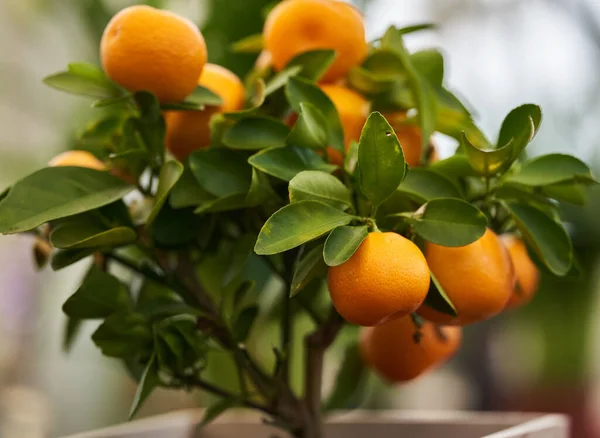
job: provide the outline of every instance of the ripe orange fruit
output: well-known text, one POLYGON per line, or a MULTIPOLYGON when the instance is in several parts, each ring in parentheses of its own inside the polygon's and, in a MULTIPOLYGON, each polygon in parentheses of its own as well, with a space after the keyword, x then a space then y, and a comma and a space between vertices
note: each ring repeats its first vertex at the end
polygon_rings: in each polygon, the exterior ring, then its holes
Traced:
POLYGON ((62 153, 54 157, 48 164, 51 167, 71 166, 88 168, 102 171, 107 169, 106 165, 92 154, 89 152, 82 150, 70 150, 62 153))
MULTIPOLYGON (((341 85, 328 84, 320 86, 323 91, 327 95, 334 105, 339 114, 344 132, 344 140, 347 151, 352 141, 359 141, 363 127, 367 119, 369 110, 369 102, 360 94, 352 90, 341 85)), ((330 161, 334 164, 341 166, 343 162, 342 154, 337 150, 329 146, 327 150, 330 161)))
POLYGON ((272 9, 266 20, 263 32, 265 48, 271 53, 274 67, 278 70, 282 69, 296 56, 304 52, 322 49, 331 49, 336 51, 336 58, 321 80, 325 82, 332 82, 346 75, 351 68, 361 63, 367 53, 368 47, 365 37, 364 21, 360 12, 349 4, 336 0, 284 0, 272 9))
POLYGON ((405 158, 406 163, 410 166, 413 167, 419 166, 421 162, 422 140, 421 130, 418 126, 404 125, 403 123, 406 119, 406 112, 393 112, 391 113, 383 113, 384 116, 393 128, 401 145, 405 158))
POLYGON ((429 288, 430 274, 425 258, 420 250, 414 243, 400 235, 392 232, 371 232, 351 257, 341 265, 329 268, 328 277, 328 286, 333 304, 342 317, 354 324, 365 326, 374 326, 394 317, 399 317, 415 311, 421 304, 425 298, 429 288))
POLYGON ((236 111, 243 107, 245 95, 245 89, 240 79, 232 72, 216 64, 207 64, 197 82, 221 97, 223 105, 216 107, 207 107, 201 111, 169 111, 165 113, 166 130, 165 145, 177 159, 182 160, 195 150, 210 146, 210 119, 215 113, 236 111))
POLYGON ((190 21, 171 12, 159 10, 146 5, 139 5, 124 8, 110 20, 102 35, 100 52, 103 68, 110 79, 132 92, 145 90, 155 94, 161 103, 181 101, 193 91, 207 59, 207 51, 204 39, 197 26, 190 21))
POLYGON ((363 329, 359 341, 359 347, 363 360, 367 366, 373 369, 390 382, 404 382, 415 378, 427 371, 447 360, 456 352, 460 345, 462 336, 462 327, 446 327, 436 326, 430 322, 424 322, 420 330, 409 315, 403 317, 394 319, 377 326, 363 329))
POLYGON ((512 235, 501 235, 502 242, 506 247, 510 255, 515 271, 517 285, 508 302, 507 307, 511 308, 518 307, 530 301, 536 292, 538 287, 540 273, 537 267, 530 258, 525 245, 522 240, 512 235))
POLYGON ((512 263, 508 252, 497 235, 492 230, 487 229, 483 236, 471 244, 461 247, 446 247, 427 242, 425 254, 429 267, 454 306, 457 314, 456 318, 437 311, 427 306, 420 308, 417 313, 430 321, 440 324, 454 324, 463 325, 482 320, 487 319, 503 310, 513 291, 515 278, 512 263))

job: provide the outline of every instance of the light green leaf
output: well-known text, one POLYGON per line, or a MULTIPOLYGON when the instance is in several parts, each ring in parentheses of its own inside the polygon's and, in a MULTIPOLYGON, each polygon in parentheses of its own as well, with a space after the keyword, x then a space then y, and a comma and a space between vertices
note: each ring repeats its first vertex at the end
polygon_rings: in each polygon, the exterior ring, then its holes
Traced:
POLYGON ((405 179, 399 186, 397 190, 400 192, 405 193, 410 197, 418 202, 426 202, 436 198, 462 198, 463 196, 461 192, 454 182, 443 175, 427 168, 412 168, 406 175, 405 179))
POLYGON ((300 103, 300 108, 299 117, 286 140, 287 145, 318 149, 325 149, 328 143, 327 121, 322 112, 308 102, 300 103))
POLYGON ((174 159, 164 164, 161 168, 159 176, 159 181, 155 198, 155 204, 146 221, 146 226, 150 227, 154 221, 167 199, 170 193, 181 177, 184 171, 184 165, 174 159))
POLYGON ((582 161, 572 156, 563 154, 549 154, 534 158, 523 163, 519 170, 506 178, 507 182, 525 185, 532 187, 542 187, 555 184, 568 183, 572 182, 584 184, 589 184, 595 181, 592 175, 590 168, 582 161))
POLYGON ((352 206, 351 195, 347 187, 337 178, 327 173, 320 171, 302 171, 295 176, 289 183, 289 197, 291 203, 307 200, 315 200, 327 203, 337 208, 344 209, 352 206))
POLYGON ((237 41, 231 45, 231 50, 235 53, 259 53, 263 48, 263 37, 262 33, 257 33, 245 37, 237 41))
POLYGON ((266 149, 255 154, 248 159, 248 163, 257 169, 267 174, 286 181, 290 181, 293 178, 300 172, 307 170, 318 170, 326 172, 332 172, 338 167, 326 163, 317 153, 309 149, 289 146, 281 148, 272 148, 266 149))
POLYGON ((302 77, 315 82, 319 81, 331 65, 336 57, 336 52, 333 50, 324 49, 320 50, 315 50, 301 53, 292 59, 288 64, 287 68, 295 66, 301 66, 302 70, 298 73, 298 77, 302 77))
POLYGON ((115 247, 125 245, 133 242, 137 239, 137 235, 134 229, 124 226, 108 229, 101 228, 92 223, 78 222, 80 223, 69 223, 57 226, 52 232, 50 238, 52 243, 56 248, 67 249, 100 248, 98 247, 115 247))
POLYGON ((323 235, 336 227, 350 223, 355 218, 325 203, 314 201, 301 201, 286 206, 274 213, 262 227, 255 246, 255 252, 260 255, 268 255, 275 254, 289 250, 323 235))
POLYGON ((426 49, 428 50, 423 50, 413 53, 410 57, 412 63, 421 76, 425 78, 430 84, 436 88, 442 86, 444 74, 444 62, 442 54, 437 49, 426 49))
POLYGON ((480 175, 491 177, 506 170, 510 165, 513 153, 511 143, 498 149, 488 150, 481 149, 471 143, 464 132, 460 138, 461 146, 465 152, 468 160, 473 170, 480 175))
POLYGON ((342 264, 348 260, 356 251, 365 238, 368 236, 368 226, 359 226, 355 227, 349 226, 339 226, 332 231, 326 240, 323 253, 325 263, 329 266, 337 266, 342 264))
POLYGON ((363 129, 359 144, 358 155, 358 164, 360 171, 360 184, 363 192, 374 206, 378 206, 395 192, 405 176, 406 166, 402 149, 393 129, 384 117, 379 112, 374 112, 369 117, 363 129))
POLYGON ((184 101, 176 103, 162 104, 160 109, 167 110, 182 110, 186 111, 193 110, 202 110, 207 106, 217 106, 222 105, 223 102, 221 97, 209 89, 205 87, 198 85, 194 90, 184 101))
POLYGON ((269 96, 278 90, 284 87, 288 83, 289 79, 299 74, 302 70, 302 66, 297 65, 285 68, 274 76, 271 80, 267 82, 265 89, 265 96, 269 96))
POLYGON ((15 184, 0 203, 0 234, 11 234, 30 230, 46 222, 96 209, 120 199, 134 188, 122 180, 104 171, 78 167, 53 167, 42 169, 26 177, 15 184))
POLYGON ((102 70, 97 67, 90 64, 78 63, 69 65, 69 71, 57 73, 48 77, 44 78, 44 83, 53 88, 70 93, 92 97, 99 99, 112 99, 122 97, 125 93, 125 91, 106 77, 102 70))
POLYGON ((531 142, 539 129, 542 119, 542 112, 539 106, 532 104, 525 104, 514 109, 507 115, 503 122, 501 127, 497 144, 499 148, 510 143, 513 151, 513 160, 518 158, 529 142, 531 142))
POLYGON ((285 146, 286 142, 286 138, 290 132, 289 128, 278 120, 265 117, 251 116, 238 121, 230 128, 225 133, 222 140, 226 146, 233 149, 254 150, 285 146))

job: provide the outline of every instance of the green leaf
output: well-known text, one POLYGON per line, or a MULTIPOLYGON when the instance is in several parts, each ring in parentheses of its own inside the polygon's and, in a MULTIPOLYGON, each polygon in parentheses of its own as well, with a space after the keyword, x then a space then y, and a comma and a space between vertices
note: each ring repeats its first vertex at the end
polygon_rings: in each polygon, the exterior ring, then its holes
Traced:
POLYGON ((290 297, 294 296, 307 286, 314 278, 325 275, 327 271, 327 267, 324 262, 323 255, 323 245, 318 245, 303 255, 295 266, 290 291, 290 297))
POLYGON ((204 415, 200 423, 201 427, 208 425, 212 422, 228 409, 238 406, 241 403, 235 398, 224 398, 205 409, 204 415))
POLYGON ((280 72, 275 75, 266 85, 265 90, 265 96, 270 96, 271 94, 287 85, 289 79, 299 74, 302 70, 302 66, 297 65, 285 68, 280 72))
POLYGON ((332 231, 326 240, 323 253, 325 263, 329 266, 337 266, 342 264, 348 260, 356 251, 365 238, 368 236, 368 226, 339 226, 332 231))
POLYGON ((319 81, 331 65, 336 57, 336 53, 335 50, 323 49, 321 50, 315 50, 301 53, 295 57, 289 62, 287 67, 301 66, 302 70, 298 73, 298 77, 302 77, 315 82, 319 81))
POLYGON ((50 236, 50 241, 56 248, 67 249, 76 249, 123 246, 133 242, 137 239, 137 235, 134 229, 122 226, 109 229, 103 229, 98 227, 92 223, 79 222, 75 223, 68 223, 55 227, 50 236))
POLYGON ((463 131, 460 141, 461 146, 466 153, 467 158, 473 170, 480 175, 490 177, 503 172, 509 167, 512 162, 512 145, 508 144, 498 149, 490 150, 483 150, 471 143, 463 131))
POLYGON ((433 30, 437 28, 437 25, 434 23, 421 23, 423 24, 418 24, 404 27, 402 28, 398 28, 397 30, 400 34, 404 35, 424 30, 433 30))
POLYGON ((121 198, 134 188, 129 184, 107 172, 78 167, 53 167, 42 169, 26 177, 13 185, 7 195, 0 203, 0 233, 9 234, 27 231, 49 221, 85 212, 111 203, 121 198))
POLYGON ((281 148, 270 148, 259 152, 255 154, 248 159, 248 163, 257 169, 267 174, 286 181, 290 181, 300 172, 307 170, 317 170, 327 172, 332 172, 338 167, 328 164, 315 152, 309 149, 289 146, 281 148))
POLYGON ((87 248, 83 249, 72 249, 60 250, 54 253, 51 263, 51 268, 55 271, 62 269, 71 265, 93 254, 97 250, 94 248, 87 248))
POLYGON ((215 149, 207 149, 197 150, 192 153, 189 158, 190 168, 200 185, 208 192, 219 197, 224 197, 237 194, 247 193, 251 182, 251 168, 247 163, 243 155, 227 149, 213 148, 215 149))
POLYGON ((350 400, 355 396, 368 374, 359 350, 358 344, 355 341, 346 348, 343 358, 340 362, 340 367, 337 374, 333 390, 327 399, 324 404, 324 410, 328 411, 348 408, 350 400))
POLYGON ((129 420, 133 419, 143 404, 154 390, 155 389, 160 386, 160 382, 155 355, 152 355, 143 372, 137 387, 136 393, 129 413, 129 420))
POLYGON ((322 149, 326 148, 328 142, 327 123, 324 114, 311 104, 306 102, 300 104, 300 108, 299 117, 292 130, 286 139, 286 143, 290 145, 315 149, 322 149))
POLYGON ((172 316, 164 319, 154 325, 154 344, 160 370, 177 378, 181 376, 192 376, 198 374, 206 365, 206 355, 208 351, 207 338, 197 327, 198 319, 196 315, 182 314, 172 316))
POLYGON ((190 168, 186 166, 180 178, 170 192, 169 203, 174 209, 178 209, 187 207, 196 206, 214 199, 214 196, 209 193, 202 188, 194 176, 190 168))
POLYGON ((478 175, 473 169, 466 155, 462 154, 456 154, 448 158, 434 163, 429 166, 429 169, 446 176, 456 178, 454 177, 476 176, 478 175))
POLYGON ((525 104, 514 109, 507 115, 502 124, 500 131, 497 146, 501 147, 510 143, 513 151, 512 160, 518 158, 529 142, 531 142, 539 129, 542 119, 542 112, 539 106, 532 104, 525 104))
POLYGON ((140 111, 140 117, 130 119, 132 124, 135 128, 141 137, 146 148, 150 153, 154 163, 158 165, 162 165, 164 158, 164 151, 165 153, 164 143, 166 128, 165 121, 162 115, 160 106, 156 96, 147 92, 135 92, 134 97, 140 111))
POLYGON ((184 171, 184 165, 174 159, 165 163, 161 168, 159 175, 159 180, 157 190, 155 197, 155 203, 146 221, 146 226, 150 227, 161 210, 169 195, 169 194, 181 177, 184 171))
POLYGON ((63 350, 66 352, 70 352, 72 348, 76 338, 82 326, 83 321, 80 319, 66 317, 63 338, 63 350))
POLYGON ((442 86, 444 74, 444 62, 442 54, 437 49, 428 49, 413 53, 410 57, 411 61, 416 69, 422 77, 426 78, 429 83, 436 88, 442 86))
POLYGON ((204 203, 198 206, 194 211, 195 214, 210 213, 237 210, 247 207, 247 193, 234 193, 234 194, 215 199, 204 203))
POLYGON ((314 201, 301 201, 286 206, 274 213, 262 227, 255 246, 255 252, 260 255, 268 255, 275 254, 289 250, 323 235, 338 226, 347 224, 355 218, 325 203, 314 201))
POLYGON ((379 112, 374 112, 369 117, 363 129, 359 143, 358 156, 358 164, 360 171, 360 185, 362 191, 372 203, 376 207, 393 194, 403 180, 405 175, 406 166, 402 149, 393 129, 384 117, 379 112))
POLYGON ((202 230, 206 225, 204 218, 198 218, 193 209, 189 208, 174 210, 167 202, 159 212, 153 222, 150 232, 155 247, 160 249, 179 248, 195 242, 199 237, 202 230))
POLYGON ((526 204, 508 202, 506 204, 520 231, 529 245, 542 260, 548 269, 556 275, 562 276, 567 274, 571 267, 573 259, 573 252, 571 240, 563 226, 540 210, 526 204))
POLYGON ((152 338, 151 330, 147 322, 143 316, 137 313, 117 313, 109 316, 92 335, 92 339, 105 356, 123 358, 135 356, 141 352, 151 348, 152 338))
POLYGON ((252 178, 250 187, 245 199, 245 204, 248 206, 257 206, 269 200, 277 200, 281 199, 273 189, 267 175, 254 168, 252 170, 252 178))
POLYGON ((575 183, 587 184, 595 182, 590 169, 584 162, 572 156, 563 154, 549 154, 534 158, 523 163, 519 170, 506 178, 507 182, 525 185, 531 187, 542 187, 556 184, 576 182, 575 183))
POLYGON ((203 110, 207 106, 217 106, 222 105, 223 102, 221 97, 209 89, 202 86, 198 85, 194 90, 184 101, 176 103, 164 104, 161 105, 161 109, 166 110, 182 110, 186 111, 193 110, 203 110))
POLYGON ((44 78, 44 83, 53 88, 70 93, 92 97, 100 99, 112 99, 120 97, 124 95, 125 91, 106 77, 100 68, 89 64, 77 63, 69 65, 69 71, 57 73, 48 77, 44 78))
POLYGON ((439 312, 456 317, 457 313, 455 308, 433 273, 431 273, 431 280, 429 289, 424 304, 439 312))
POLYGON ((253 253, 254 245, 256 241, 256 235, 252 234, 245 234, 235 241, 234 245, 235 245, 232 251, 231 262, 223 275, 222 284, 225 288, 226 287, 242 275, 246 269, 253 253))
POLYGON ((587 193, 581 185, 570 183, 562 183, 558 184, 555 184, 543 187, 542 191, 544 195, 559 201, 571 203, 583 206, 587 201, 587 193))
POLYGON ((250 150, 254 150, 285 146, 287 137, 290 133, 290 129, 286 125, 275 119, 264 117, 253 116, 239 120, 225 132, 222 141, 228 147, 233 149, 250 150))
POLYGON ((339 115, 334 105, 325 93, 315 84, 304 79, 295 77, 289 79, 285 91, 287 99, 295 112, 299 114, 301 110, 300 103, 309 103, 320 110, 325 117, 327 123, 328 141, 328 145, 340 151, 344 151, 344 132, 339 115))
POLYGON ((443 175, 427 168, 414 168, 407 172, 405 179, 399 186, 397 190, 400 192, 405 193, 410 197, 418 202, 426 202, 436 198, 462 198, 463 196, 461 192, 454 183, 454 182, 443 175))
POLYGON ((231 50, 235 53, 259 53, 263 48, 264 43, 262 33, 257 33, 245 37, 237 41, 231 45, 231 50))
POLYGON ((131 309, 132 303, 127 288, 115 277, 103 271, 95 265, 92 265, 85 278, 82 284, 74 294, 66 300, 63 306, 63 312, 68 316, 72 318, 83 319, 90 319, 105 318, 116 312, 131 309))
POLYGON ((251 330, 253 326, 255 320, 259 313, 259 309, 258 306, 251 306, 242 310, 233 325, 233 333, 234 339, 238 342, 245 342, 248 337, 251 330))
POLYGON ((242 110, 223 113, 224 117, 229 120, 240 120, 250 116, 256 115, 266 99, 266 86, 262 78, 258 78, 250 88, 249 95, 249 102, 250 106, 242 110))
POLYGON ((455 247, 465 246, 477 240, 485 233, 487 222, 485 215, 475 206, 461 199, 444 198, 430 200, 415 216, 412 224, 416 233, 426 240, 442 246, 455 247))
POLYGON ((289 182, 289 198, 291 203, 307 200, 317 200, 331 205, 337 208, 344 209, 352 206, 351 194, 347 187, 337 178, 327 173, 320 171, 301 171, 289 182))

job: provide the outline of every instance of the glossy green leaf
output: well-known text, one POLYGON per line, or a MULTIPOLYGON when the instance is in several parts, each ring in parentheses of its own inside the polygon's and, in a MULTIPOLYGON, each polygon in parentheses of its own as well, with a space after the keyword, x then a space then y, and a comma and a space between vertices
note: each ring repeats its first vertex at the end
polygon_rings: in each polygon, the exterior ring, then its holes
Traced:
POLYGON ((0 203, 0 234, 10 234, 30 230, 42 224, 52 220, 85 212, 111 203, 121 198, 134 188, 129 184, 107 172, 78 167, 52 167, 42 169, 26 177, 13 185, 6 196, 0 203))
POLYGON ((340 367, 338 371, 332 391, 324 404, 324 410, 327 411, 345 409, 349 407, 349 403, 356 394, 369 373, 366 368, 357 343, 353 341, 346 349, 343 357, 340 362, 340 367))
POLYGON ((298 77, 302 77, 312 81, 319 81, 324 74, 332 64, 336 56, 336 52, 333 50, 324 49, 320 50, 315 50, 301 53, 295 57, 289 62, 287 67, 301 66, 302 70, 298 73, 298 77))
POLYGON ((328 145, 340 151, 344 151, 344 132, 339 115, 334 105, 325 93, 314 83, 310 82, 305 79, 294 77, 289 80, 285 89, 286 96, 295 113, 299 113, 301 109, 299 104, 308 102, 322 112, 327 122, 328 145))
POLYGON ((251 168, 247 163, 244 155, 227 149, 215 148, 194 151, 189 158, 190 168, 199 184, 208 192, 219 197, 224 197, 247 192, 250 186, 251 180, 251 168))
POLYGON ((184 101, 175 103, 162 104, 161 108, 165 110, 182 110, 186 111, 193 110, 203 110, 207 106, 217 106, 222 105, 223 102, 221 97, 209 89, 205 87, 198 85, 190 95, 186 97, 184 101))
POLYGON ((324 149, 328 144, 327 121, 322 112, 308 102, 300 103, 300 109, 299 116, 292 130, 286 139, 286 143, 290 145, 315 149, 324 149))
POLYGON ((549 154, 534 158, 523 163, 519 170, 506 178, 508 182, 534 187, 541 187, 556 184, 571 182, 586 184, 595 182, 590 169, 584 162, 573 156, 562 154, 549 154))
POLYGON ((538 209, 526 204, 509 202, 507 205, 519 229, 530 247, 534 249, 536 253, 542 260, 548 269, 553 273, 560 276, 567 274, 572 266, 573 256, 572 243, 566 231, 562 225, 546 214, 538 209))
POLYGON ((115 247, 125 245, 134 242, 137 238, 137 234, 134 229, 122 226, 109 229, 100 228, 91 223, 80 222, 71 224, 60 225, 53 230, 50 237, 51 242, 56 248, 65 249, 76 249, 106 247, 115 247))
POLYGON ((325 172, 319 171, 302 171, 295 176, 289 183, 289 198, 291 203, 307 200, 315 200, 320 201, 341 209, 349 208, 352 204, 351 195, 347 187, 336 177, 325 172))
POLYGON ((449 179, 442 174, 427 168, 414 168, 407 172, 405 179, 399 186, 397 190, 400 192, 405 193, 410 197, 418 202, 426 202, 436 198, 462 198, 463 196, 461 192, 454 182, 449 179))
POLYGON ((290 291, 290 297, 294 296, 307 286, 312 280, 320 276, 324 276, 328 270, 323 258, 323 245, 318 245, 309 251, 303 254, 303 255, 295 266, 290 291))
POLYGON ((234 339, 238 342, 245 342, 249 335, 255 321, 259 313, 259 309, 258 306, 251 306, 242 310, 233 325, 233 333, 234 339))
POLYGON ((427 294, 424 304, 439 312, 456 317, 457 315, 456 310, 453 304, 450 300, 433 273, 431 273, 430 287, 427 294))
POLYGON ((378 206, 395 192, 405 176, 406 166, 402 149, 393 129, 387 121, 380 113, 374 112, 369 117, 363 129, 359 143, 358 156, 358 164, 360 171, 360 181, 361 189, 374 206, 378 206))
POLYGON ((448 198, 432 199, 422 207, 414 218, 413 226, 416 233, 426 240, 442 246, 457 247, 468 245, 481 237, 485 233, 487 222, 485 215, 475 206, 463 200, 448 198))
POLYGON ((278 120, 265 117, 252 116, 239 120, 230 128, 225 133, 222 140, 226 146, 233 149, 254 150, 285 146, 287 137, 290 132, 288 127, 278 120))
POLYGON ((302 66, 297 65, 285 68, 274 76, 266 84, 265 91, 265 95, 269 96, 278 90, 286 86, 290 78, 298 75, 302 70, 302 66))
POLYGON ((146 221, 146 225, 147 227, 151 226, 167 199, 169 194, 183 174, 184 168, 183 164, 175 160, 172 160, 165 163, 161 168, 159 175, 159 181, 155 198, 155 203, 146 221))
POLYGON ((237 41, 231 45, 231 50, 236 53, 259 53, 263 48, 263 37, 262 33, 257 33, 245 37, 237 41))
POLYGON ((512 160, 518 158, 527 145, 535 136, 538 130, 542 120, 542 112, 539 106, 532 104, 525 104, 514 109, 507 115, 502 124, 500 131, 497 146, 501 147, 510 143, 513 153, 512 160))
POLYGON ((332 231, 326 240, 323 253, 325 263, 329 266, 337 266, 342 264, 348 260, 356 251, 368 234, 368 226, 339 226, 332 231))
POLYGON ((256 79, 250 89, 249 106, 245 109, 236 111, 223 113, 224 118, 231 120, 240 120, 252 116, 257 115, 266 98, 266 85, 262 78, 256 79))
POLYGON ((300 172, 307 170, 317 170, 327 172, 332 172, 338 167, 326 163, 317 153, 309 149, 289 146, 282 148, 272 148, 261 151, 255 154, 248 159, 248 163, 257 169, 267 174, 286 181, 290 181, 300 172))
POLYGON ((129 418, 130 420, 135 417, 141 407, 153 391, 155 389, 160 386, 160 382, 155 355, 152 356, 145 368, 140 379, 129 414, 129 418))
POLYGON ((92 265, 80 287, 63 305, 63 312, 68 316, 72 318, 85 319, 90 319, 105 318, 119 311, 126 311, 132 308, 132 303, 127 288, 115 277, 99 269, 96 265, 92 265))
POLYGON ((509 144, 498 149, 488 150, 484 150, 479 148, 469 141, 464 132, 461 137, 461 145, 465 152, 471 166, 474 171, 481 175, 490 177, 502 172, 507 169, 511 162, 512 156, 512 146, 509 144))
POLYGON ((355 218, 325 203, 314 201, 301 201, 286 206, 274 213, 262 227, 255 246, 255 252, 260 255, 266 255, 275 254, 289 250, 323 235, 338 226, 345 225, 355 218))

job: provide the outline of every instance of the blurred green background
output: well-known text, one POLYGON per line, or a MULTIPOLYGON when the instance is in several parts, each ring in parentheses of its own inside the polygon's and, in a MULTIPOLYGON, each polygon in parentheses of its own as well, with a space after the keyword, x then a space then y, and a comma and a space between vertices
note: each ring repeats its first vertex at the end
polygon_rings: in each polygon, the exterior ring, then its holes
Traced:
MULTIPOLYGON (((379 36, 390 24, 401 26, 424 22, 439 23, 437 30, 409 36, 406 44, 412 49, 440 46, 446 57, 446 75, 450 88, 471 103, 481 128, 493 137, 507 111, 526 101, 542 105, 545 121, 529 152, 533 154, 565 151, 584 159, 599 173, 600 123, 600 3, 594 0, 356 0, 356 4, 365 11, 369 39, 379 36)), ((583 275, 566 279, 544 278, 539 294, 529 306, 467 329, 464 346, 458 357, 445 367, 410 384, 390 389, 375 378, 354 405, 366 408, 517 410, 566 412, 573 417, 574 437, 600 437, 600 311, 598 269, 600 246, 600 191, 592 188, 587 208, 565 210, 583 275)), ((34 271, 30 243, 26 237, 3 237, 0 241, 0 434, 3 438, 59 436, 124 421, 135 388, 118 362, 103 358, 88 338, 94 327, 87 327, 70 354, 64 354, 60 346, 63 327, 62 303, 75 289, 85 268, 85 261, 58 273, 34 271)), ((53 156, 72 145, 78 128, 93 115, 88 101, 51 90, 42 84, 43 76, 63 69, 69 61, 98 62, 98 41, 106 22, 117 10, 140 1, 115 0, 1 0, 0 5, 0 181, 1 187, 44 165, 53 156)), ((272 4, 272 0, 153 0, 146 3, 171 9, 195 21, 203 30, 211 59, 243 76, 254 62, 254 56, 230 53, 229 43, 261 30, 265 8, 272 4)), ((198 405, 199 396, 163 390, 154 394, 141 415, 198 405)), ((452 152, 454 144, 446 138, 435 138, 444 157, 452 152)), ((334 353, 326 370, 326 385, 330 385, 338 364, 334 353)), ((219 368, 220 379, 228 380, 227 368, 219 368)))

